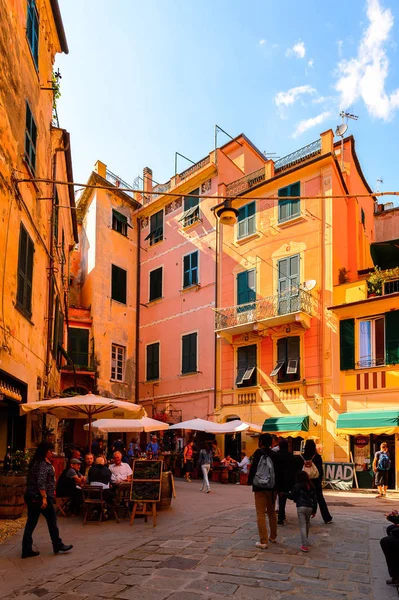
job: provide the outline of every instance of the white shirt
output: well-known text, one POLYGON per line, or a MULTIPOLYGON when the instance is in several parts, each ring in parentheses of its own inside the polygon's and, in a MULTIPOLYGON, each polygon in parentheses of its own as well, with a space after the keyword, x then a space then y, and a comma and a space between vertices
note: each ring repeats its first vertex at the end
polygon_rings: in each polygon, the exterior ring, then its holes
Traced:
POLYGON ((127 479, 128 477, 132 475, 132 470, 129 464, 123 462, 118 465, 114 464, 109 464, 109 468, 112 474, 111 481, 113 483, 118 483, 122 481, 127 479))
POLYGON ((248 473, 248 467, 250 463, 249 457, 245 456, 242 461, 241 460, 238 464, 238 466, 243 473, 246 474, 248 473))

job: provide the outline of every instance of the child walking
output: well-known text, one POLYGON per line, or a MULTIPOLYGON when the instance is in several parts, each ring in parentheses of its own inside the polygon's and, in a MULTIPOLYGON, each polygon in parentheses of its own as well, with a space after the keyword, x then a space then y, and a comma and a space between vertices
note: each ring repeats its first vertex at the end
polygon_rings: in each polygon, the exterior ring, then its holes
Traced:
POLYGON ((297 476, 295 485, 292 490, 287 496, 296 503, 301 536, 301 544, 300 549, 304 552, 308 552, 309 548, 309 540, 308 540, 310 525, 310 518, 315 516, 317 508, 317 499, 315 489, 308 475, 305 471, 300 471, 297 476))

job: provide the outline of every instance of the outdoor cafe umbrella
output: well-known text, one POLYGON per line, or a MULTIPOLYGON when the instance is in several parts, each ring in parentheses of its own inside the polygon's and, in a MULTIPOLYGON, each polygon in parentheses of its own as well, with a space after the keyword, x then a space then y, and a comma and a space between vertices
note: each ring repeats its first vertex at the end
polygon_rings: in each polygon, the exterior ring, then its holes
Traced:
POLYGON ((262 433, 262 426, 251 423, 237 419, 224 423, 220 424, 219 423, 214 425, 218 426, 213 430, 208 430, 209 432, 214 433, 237 433, 245 431, 251 433, 262 433))
POLYGON ((208 421, 204 419, 198 418, 186 421, 172 425, 169 429, 172 430, 177 430, 184 429, 200 431, 205 432, 214 432, 215 428, 218 428, 219 425, 216 423, 208 421))
POLYGON ((52 414, 59 419, 81 418, 88 419, 89 441, 91 447, 91 427, 93 416, 101 415, 106 418, 140 418, 147 415, 145 411, 141 406, 130 402, 108 398, 90 393, 89 394, 70 397, 60 397, 37 402, 30 402, 20 405, 20 409, 21 413, 35 411, 52 414))
MULTIPOLYGON (((101 419, 97 420, 92 423, 92 429, 97 431, 106 433, 113 432, 151 432, 165 430, 169 429, 169 425, 163 422, 147 417, 143 417, 140 419, 101 419)), ((85 425, 84 428, 87 429, 89 425, 85 425)))

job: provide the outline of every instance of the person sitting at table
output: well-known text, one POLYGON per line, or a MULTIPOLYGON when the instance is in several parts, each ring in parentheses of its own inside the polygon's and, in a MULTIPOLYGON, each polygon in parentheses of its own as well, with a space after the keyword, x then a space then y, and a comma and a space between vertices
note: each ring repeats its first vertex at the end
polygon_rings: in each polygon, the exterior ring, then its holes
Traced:
POLYGON ((79 514, 83 501, 83 493, 81 488, 81 484, 85 483, 86 479, 79 471, 82 463, 78 458, 72 458, 69 462, 69 466, 62 472, 58 480, 56 490, 56 496, 59 497, 70 498, 69 508, 71 516, 74 516, 79 514))
POLYGON ((114 489, 110 489, 110 485, 112 477, 111 471, 105 463, 105 459, 104 456, 97 457, 94 465, 90 469, 88 475, 88 480, 91 486, 99 486, 103 488, 103 498, 108 504, 112 504, 114 501, 116 493, 114 489))
POLYGON ((249 470, 250 463, 250 459, 247 457, 245 452, 241 452, 241 461, 237 463, 237 465, 242 473, 247 474, 248 474, 249 470))
POLYGON ((94 462, 94 455, 91 453, 86 453, 84 457, 84 463, 82 464, 81 471, 82 475, 84 475, 87 479, 89 471, 92 466, 94 462))
POLYGON ((125 482, 131 482, 132 478, 132 470, 129 464, 122 462, 122 452, 116 451, 113 455, 113 459, 114 461, 109 467, 112 476, 111 478, 111 482, 116 485, 125 482))
POLYGON ((151 441, 147 444, 146 451, 148 454, 150 451, 155 459, 158 456, 159 452, 159 446, 156 435, 152 435, 151 437, 151 441))
POLYGON ((223 459, 222 459, 220 463, 223 466, 225 466, 229 469, 227 470, 232 470, 233 468, 238 466, 237 460, 236 462, 230 455, 228 455, 223 459))
POLYGON ((220 463, 221 459, 221 451, 219 447, 218 446, 216 441, 213 441, 212 444, 212 450, 213 458, 213 462, 217 462, 220 463))

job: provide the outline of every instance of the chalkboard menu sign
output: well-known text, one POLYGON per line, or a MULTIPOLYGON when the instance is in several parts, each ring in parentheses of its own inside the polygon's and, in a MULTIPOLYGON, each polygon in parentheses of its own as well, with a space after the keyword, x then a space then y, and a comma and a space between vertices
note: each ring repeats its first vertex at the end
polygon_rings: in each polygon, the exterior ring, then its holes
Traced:
POLYGON ((160 500, 161 494, 161 486, 163 461, 157 460, 135 460, 133 464, 133 473, 130 499, 134 502, 156 502, 160 500))

